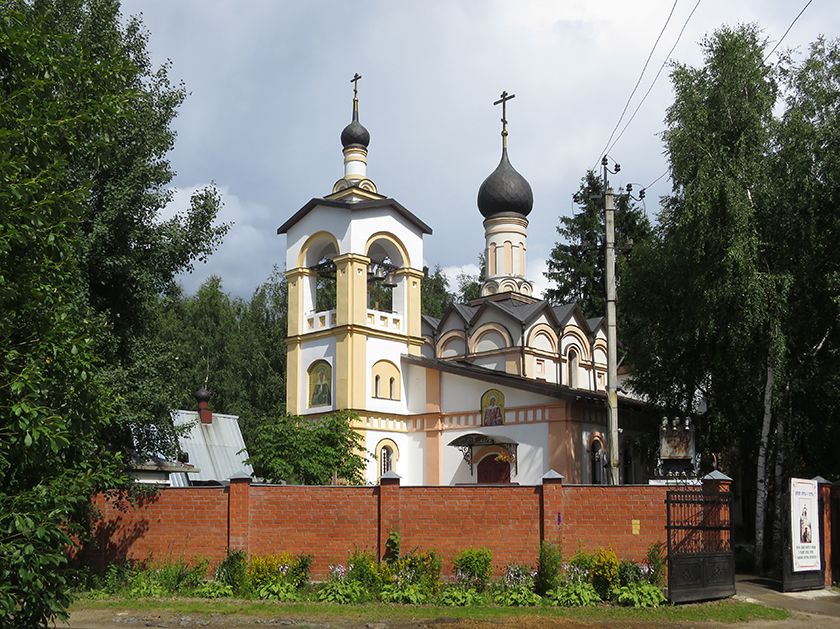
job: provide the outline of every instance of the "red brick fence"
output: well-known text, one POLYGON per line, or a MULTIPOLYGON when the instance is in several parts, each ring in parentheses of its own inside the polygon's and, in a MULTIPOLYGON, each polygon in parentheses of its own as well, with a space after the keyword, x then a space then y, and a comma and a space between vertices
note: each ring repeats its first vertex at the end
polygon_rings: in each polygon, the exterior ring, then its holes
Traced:
MULTIPOLYGON (((442 557, 444 573, 450 573, 452 555, 465 548, 486 546, 493 551, 495 569, 500 572, 508 563, 536 564, 540 541, 547 540, 559 545, 566 558, 579 549, 590 551, 610 545, 619 557, 642 561, 650 544, 666 540, 665 486, 603 486, 563 485, 562 478, 545 478, 539 486, 401 486, 398 478, 384 478, 379 486, 352 487, 288 486, 252 484, 249 478, 232 478, 229 487, 167 488, 133 506, 118 505, 99 496, 96 503, 103 515, 97 530, 97 547, 89 556, 93 561, 186 559, 205 557, 217 562, 225 556, 226 548, 241 549, 251 555, 286 552, 313 555, 313 577, 325 577, 330 564, 343 563, 354 547, 383 555, 389 532, 399 531, 402 549, 436 550, 442 557)), ((704 481, 704 486, 712 483, 728 490, 728 482, 704 481)))

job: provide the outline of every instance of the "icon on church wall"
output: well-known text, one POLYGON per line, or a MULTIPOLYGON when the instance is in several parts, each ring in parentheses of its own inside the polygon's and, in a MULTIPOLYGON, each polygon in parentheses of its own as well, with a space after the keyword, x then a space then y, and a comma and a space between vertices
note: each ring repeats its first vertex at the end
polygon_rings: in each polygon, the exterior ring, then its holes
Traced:
POLYGON ((501 391, 494 389, 489 389, 482 395, 481 402, 482 426, 495 426, 504 424, 504 395, 501 391))
POLYGON ((311 366, 309 372, 310 402, 309 407, 331 405, 331 381, 332 377, 330 365, 324 361, 320 361, 311 366))

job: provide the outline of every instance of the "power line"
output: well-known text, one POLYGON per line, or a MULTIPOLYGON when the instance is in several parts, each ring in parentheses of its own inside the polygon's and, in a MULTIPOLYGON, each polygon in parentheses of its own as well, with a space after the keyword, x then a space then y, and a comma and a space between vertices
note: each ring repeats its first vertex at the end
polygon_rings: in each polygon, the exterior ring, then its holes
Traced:
POLYGON ((762 63, 766 63, 770 56, 772 56, 779 46, 784 40, 794 25, 800 17, 812 2, 814 0, 808 0, 808 1, 796 16, 790 24, 780 39, 773 48, 768 55, 764 58, 762 63))
POLYGON ((665 59, 659 69, 651 84, 618 136, 606 150, 607 154, 616 145, 630 125, 653 88, 679 42, 689 22, 700 4, 701 0, 697 1, 689 15, 685 21, 679 33, 677 38, 665 59))
POLYGON ((661 174, 659 176, 646 186, 642 189, 646 189, 650 187, 656 183, 668 174, 668 170, 666 170, 661 174))
POLYGON ((664 24, 658 35, 644 64, 636 83, 627 100, 616 124, 609 137, 601 153, 599 154, 598 159, 605 153, 617 130, 622 121, 631 101, 637 90, 645 73, 651 59, 664 32, 668 25, 679 0, 675 0, 664 24))

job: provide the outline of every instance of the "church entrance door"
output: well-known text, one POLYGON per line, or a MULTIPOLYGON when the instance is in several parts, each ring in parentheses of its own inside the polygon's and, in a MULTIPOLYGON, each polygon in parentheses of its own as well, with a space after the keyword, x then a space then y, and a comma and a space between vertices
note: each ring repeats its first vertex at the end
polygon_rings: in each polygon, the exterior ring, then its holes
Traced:
POLYGON ((480 484, 491 484, 510 483, 510 462, 497 459, 497 455, 492 454, 485 457, 478 463, 477 470, 477 482, 480 484))

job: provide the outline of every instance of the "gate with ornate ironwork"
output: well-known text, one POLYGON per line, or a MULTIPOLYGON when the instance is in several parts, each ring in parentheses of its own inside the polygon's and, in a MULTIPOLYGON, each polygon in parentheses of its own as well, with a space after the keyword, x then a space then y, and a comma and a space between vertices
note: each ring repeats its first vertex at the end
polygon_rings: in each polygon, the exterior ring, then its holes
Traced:
POLYGON ((699 488, 692 489, 669 490, 666 495, 667 515, 668 587, 668 597, 671 602, 678 603, 729 597, 735 594, 735 569, 731 541, 732 537, 730 511, 731 493, 699 488))

